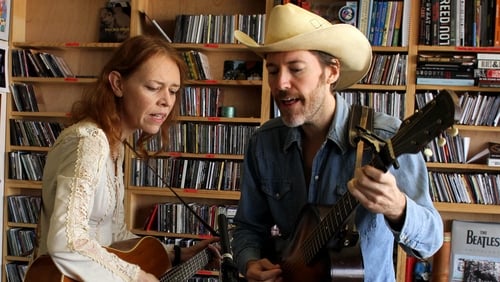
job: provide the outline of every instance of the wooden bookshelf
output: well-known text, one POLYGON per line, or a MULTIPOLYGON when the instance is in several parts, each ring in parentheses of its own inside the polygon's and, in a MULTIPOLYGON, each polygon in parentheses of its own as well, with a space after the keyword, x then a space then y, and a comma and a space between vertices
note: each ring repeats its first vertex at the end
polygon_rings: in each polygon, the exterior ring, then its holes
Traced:
MULTIPOLYGON (((69 78, 37 77, 12 76, 11 69, 13 60, 9 60, 9 81, 13 82, 28 83, 34 86, 40 112, 22 112, 14 108, 12 95, 2 95, 1 133, 5 130, 5 138, 0 143, 6 160, 0 159, 5 168, 2 172, 1 189, 5 196, 16 195, 41 195, 41 182, 34 180, 9 179, 9 168, 8 153, 22 151, 45 154, 49 147, 21 146, 9 143, 12 129, 9 124, 9 120, 34 120, 66 122, 73 102, 77 101, 85 90, 96 81, 96 76, 119 43, 99 43, 99 13, 101 8, 105 6, 106 0, 51 1, 39 0, 12 0, 12 15, 10 49, 29 49, 48 52, 62 57, 77 76, 69 78)), ((243 46, 235 43, 213 44, 198 44, 176 43, 172 45, 180 52, 186 50, 197 50, 207 55, 214 78, 206 81, 194 80, 186 80, 186 85, 192 87, 219 87, 224 93, 224 105, 235 107, 236 117, 199 117, 185 116, 179 117, 179 122, 188 123, 258 126, 270 118, 270 98, 266 80, 223 80, 223 60, 262 60, 243 46)), ((144 12, 152 18, 156 19, 173 39, 176 16, 182 14, 226 14, 235 15, 266 14, 273 3, 269 0, 257 2, 239 1, 207 1, 203 0, 187 1, 131 0, 130 35, 146 34, 159 35, 149 21, 142 17, 140 12, 144 12)), ((173 234, 165 232, 143 230, 143 222, 153 204, 164 202, 179 202, 171 190, 165 188, 132 186, 131 181, 131 162, 134 157, 132 151, 127 148, 125 165, 126 207, 126 220, 129 227, 135 234, 162 237, 177 237, 191 239, 203 239, 207 235, 185 234, 173 234)), ((236 205, 239 199, 239 191, 219 191, 172 188, 187 202, 193 201, 209 205, 236 205)), ((30 256, 22 257, 9 255, 6 239, 7 231, 11 228, 20 228, 35 229, 37 225, 12 222, 10 221, 6 202, 3 204, 2 281, 7 281, 5 267, 8 263, 27 264, 30 260, 30 256)), ((242 162, 242 155, 186 152, 165 152, 158 157, 214 160, 242 162)), ((218 276, 216 272, 200 272, 201 275, 218 276)))
MULTIPOLYGON (((5 139, 0 142, 2 157, 0 164, 5 164, 0 176, 0 187, 5 196, 14 195, 41 195, 41 185, 40 181, 9 179, 8 152, 23 151, 42 153, 49 151, 47 147, 17 146, 10 144, 10 119, 57 121, 65 122, 71 105, 95 79, 96 75, 119 43, 98 43, 99 9, 105 5, 106 0, 79 0, 75 1, 55 0, 12 0, 12 14, 10 48, 43 50, 62 56, 79 78, 10 77, 10 81, 30 83, 35 86, 40 108, 40 112, 20 112, 13 109, 11 95, 1 95, 0 135, 5 127, 5 139)), ((235 118, 217 117, 180 117, 178 121, 187 123, 260 125, 271 117, 272 104, 265 73, 262 80, 224 80, 222 76, 224 59, 255 60, 259 58, 240 44, 208 44, 174 43, 173 46, 179 50, 197 50, 207 55, 214 78, 208 81, 188 80, 186 84, 193 87, 218 87, 224 90, 224 104, 234 106, 237 114, 235 118)), ((145 34, 159 34, 149 21, 142 16, 141 11, 156 20, 172 39, 174 35, 176 15, 183 14, 268 14, 276 1, 271 0, 259 1, 199 0, 185 1, 132 0, 130 35, 145 34)), ((420 15, 420 1, 403 1, 411 5, 408 46, 390 47, 373 46, 373 52, 383 54, 403 54, 408 56, 407 62, 406 85, 375 85, 355 84, 348 91, 394 91, 405 93, 404 112, 407 117, 415 111, 415 93, 419 91, 443 89, 440 85, 416 85, 416 57, 421 52, 469 52, 473 54, 480 52, 500 52, 496 49, 482 48, 423 46, 418 44, 418 31, 420 15)), ((125 163, 126 217, 128 227, 137 234, 167 237, 176 236, 200 240, 205 237, 191 234, 174 234, 163 232, 143 230, 144 221, 153 205, 160 202, 178 202, 172 192, 167 188, 133 186, 131 182, 133 153, 128 149, 125 163)), ((434 203, 442 216, 446 231, 450 231, 450 224, 453 219, 462 219, 484 221, 500 221, 500 207, 494 206, 440 203, 434 203)), ((239 191, 217 191, 181 189, 173 187, 185 199, 206 204, 238 204, 239 191)), ((489 141, 499 141, 500 129, 493 127, 459 125, 459 130, 463 135, 471 137, 471 154, 477 152, 489 141)), ((3 204, 2 281, 6 281, 5 268, 6 263, 26 264, 30 257, 15 257, 8 255, 6 241, 7 230, 12 227, 35 228, 34 225, 9 222, 7 206, 3 204)), ((443 172, 479 172, 498 173, 498 169, 478 164, 458 164, 428 163, 429 170, 443 172)), ((157 157, 195 159, 208 159, 242 161, 243 155, 182 152, 166 152, 157 157)), ((397 281, 404 281, 406 255, 399 249, 397 261, 397 281)), ((460 93, 467 91, 494 93, 498 95, 500 90, 495 88, 463 87, 448 87, 460 93)))
MULTIPOLYGON (((416 71, 417 54, 429 52, 456 53, 469 53, 473 55, 483 52, 500 52, 499 48, 485 47, 453 46, 442 46, 420 45, 418 40, 419 32, 420 10, 420 1, 411 1, 410 37, 408 50, 409 58, 409 63, 408 72, 410 85, 407 90, 411 90, 411 95, 427 90, 434 91, 446 88, 456 91, 459 96, 468 91, 476 93, 478 92, 487 93, 494 95, 499 95, 500 89, 496 88, 453 86, 425 85, 416 85, 416 71)), ((440 213, 443 221, 445 232, 451 232, 451 224, 453 220, 468 220, 475 221, 496 222, 500 221, 500 206, 496 205, 490 205, 434 202, 434 205, 440 213)), ((459 134, 463 136, 467 136, 471 138, 471 142, 468 156, 473 155, 483 149, 487 143, 493 141, 500 142, 500 127, 486 126, 458 125, 459 134)), ((454 173, 483 173, 498 174, 500 170, 498 167, 493 167, 481 164, 437 163, 433 162, 427 164, 428 170, 433 172, 454 173)), ((399 248, 398 252, 397 275, 397 281, 405 281, 406 254, 399 248)), ((412 109, 416 109, 413 104, 412 109)), ((406 105, 410 106, 411 102, 406 105)))

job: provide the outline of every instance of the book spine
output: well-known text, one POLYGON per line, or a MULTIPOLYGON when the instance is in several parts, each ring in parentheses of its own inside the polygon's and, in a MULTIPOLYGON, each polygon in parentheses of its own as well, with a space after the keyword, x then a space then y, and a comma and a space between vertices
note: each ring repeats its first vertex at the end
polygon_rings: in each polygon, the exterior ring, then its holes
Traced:
POLYGON ((494 33, 494 46, 496 47, 500 46, 500 0, 496 0, 495 18, 494 33))
POLYGON ((448 282, 449 276, 449 265, 450 261, 451 243, 451 232, 445 232, 443 239, 443 245, 433 257, 432 272, 431 281, 436 282, 448 282))
POLYGON ((437 16, 438 23, 437 32, 438 30, 437 39, 437 45, 444 46, 449 46, 453 44, 451 44, 452 36, 452 31, 451 18, 452 18, 450 1, 439 1, 438 5, 438 9, 437 16))
POLYGON ((370 9, 369 11, 370 5, 370 0, 360 0, 359 5, 358 24, 358 28, 367 38, 368 34, 368 21, 369 15, 370 9))
POLYGON ((500 78, 500 69, 477 69, 475 72, 475 76, 481 78, 500 78))
POLYGON ((480 60, 500 60, 500 53, 478 53, 476 56, 477 59, 480 60))
POLYGON ((442 78, 474 78, 474 72, 461 71, 443 70, 421 69, 417 69, 416 73, 417 77, 442 78))
POLYGON ((500 59, 498 60, 485 60, 481 59, 477 61, 477 68, 480 69, 500 69, 500 59))
POLYGON ((417 77, 417 84, 419 85, 424 84, 437 85, 458 86, 474 86, 474 84, 475 80, 473 79, 451 78, 445 78, 447 79, 441 78, 433 78, 421 77, 417 77))

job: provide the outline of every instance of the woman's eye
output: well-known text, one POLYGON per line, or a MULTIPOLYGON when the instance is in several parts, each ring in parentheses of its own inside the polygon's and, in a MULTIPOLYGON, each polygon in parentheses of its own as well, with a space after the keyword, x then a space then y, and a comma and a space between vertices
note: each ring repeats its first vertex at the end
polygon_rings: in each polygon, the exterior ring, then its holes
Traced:
POLYGON ((146 88, 151 91, 157 91, 161 88, 159 87, 151 86, 147 85, 146 88))

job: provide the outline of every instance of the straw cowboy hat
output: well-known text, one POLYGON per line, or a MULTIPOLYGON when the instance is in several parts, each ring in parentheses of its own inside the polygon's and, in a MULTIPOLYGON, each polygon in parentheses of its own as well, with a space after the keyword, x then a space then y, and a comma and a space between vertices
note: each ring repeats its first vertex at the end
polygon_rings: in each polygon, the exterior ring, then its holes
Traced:
POLYGON ((273 8, 269 16, 264 45, 260 45, 248 35, 238 30, 235 31, 235 38, 245 45, 260 56, 265 57, 266 53, 300 50, 313 50, 322 51, 332 55, 340 60, 341 71, 339 79, 337 83, 336 90, 340 90, 348 87, 356 83, 365 76, 369 69, 372 56, 372 50, 369 42, 362 32, 353 26, 348 24, 332 24, 327 20, 316 14, 289 3, 284 5, 278 5, 273 8))

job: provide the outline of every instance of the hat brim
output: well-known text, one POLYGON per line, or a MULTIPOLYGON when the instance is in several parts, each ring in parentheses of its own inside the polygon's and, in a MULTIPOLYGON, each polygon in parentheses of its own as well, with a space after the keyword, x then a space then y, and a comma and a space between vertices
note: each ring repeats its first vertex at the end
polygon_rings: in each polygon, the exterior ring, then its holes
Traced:
POLYGON ((279 41, 264 45, 260 45, 248 35, 238 30, 235 31, 235 38, 255 53, 264 58, 267 53, 276 52, 282 52, 298 50, 313 50, 325 52, 339 59, 341 67, 340 77, 337 83, 336 90, 342 90, 360 81, 367 73, 371 64, 372 54, 372 49, 366 37, 352 34, 361 32, 354 27, 347 24, 336 24, 331 26, 315 30, 311 32, 298 35, 279 41))

